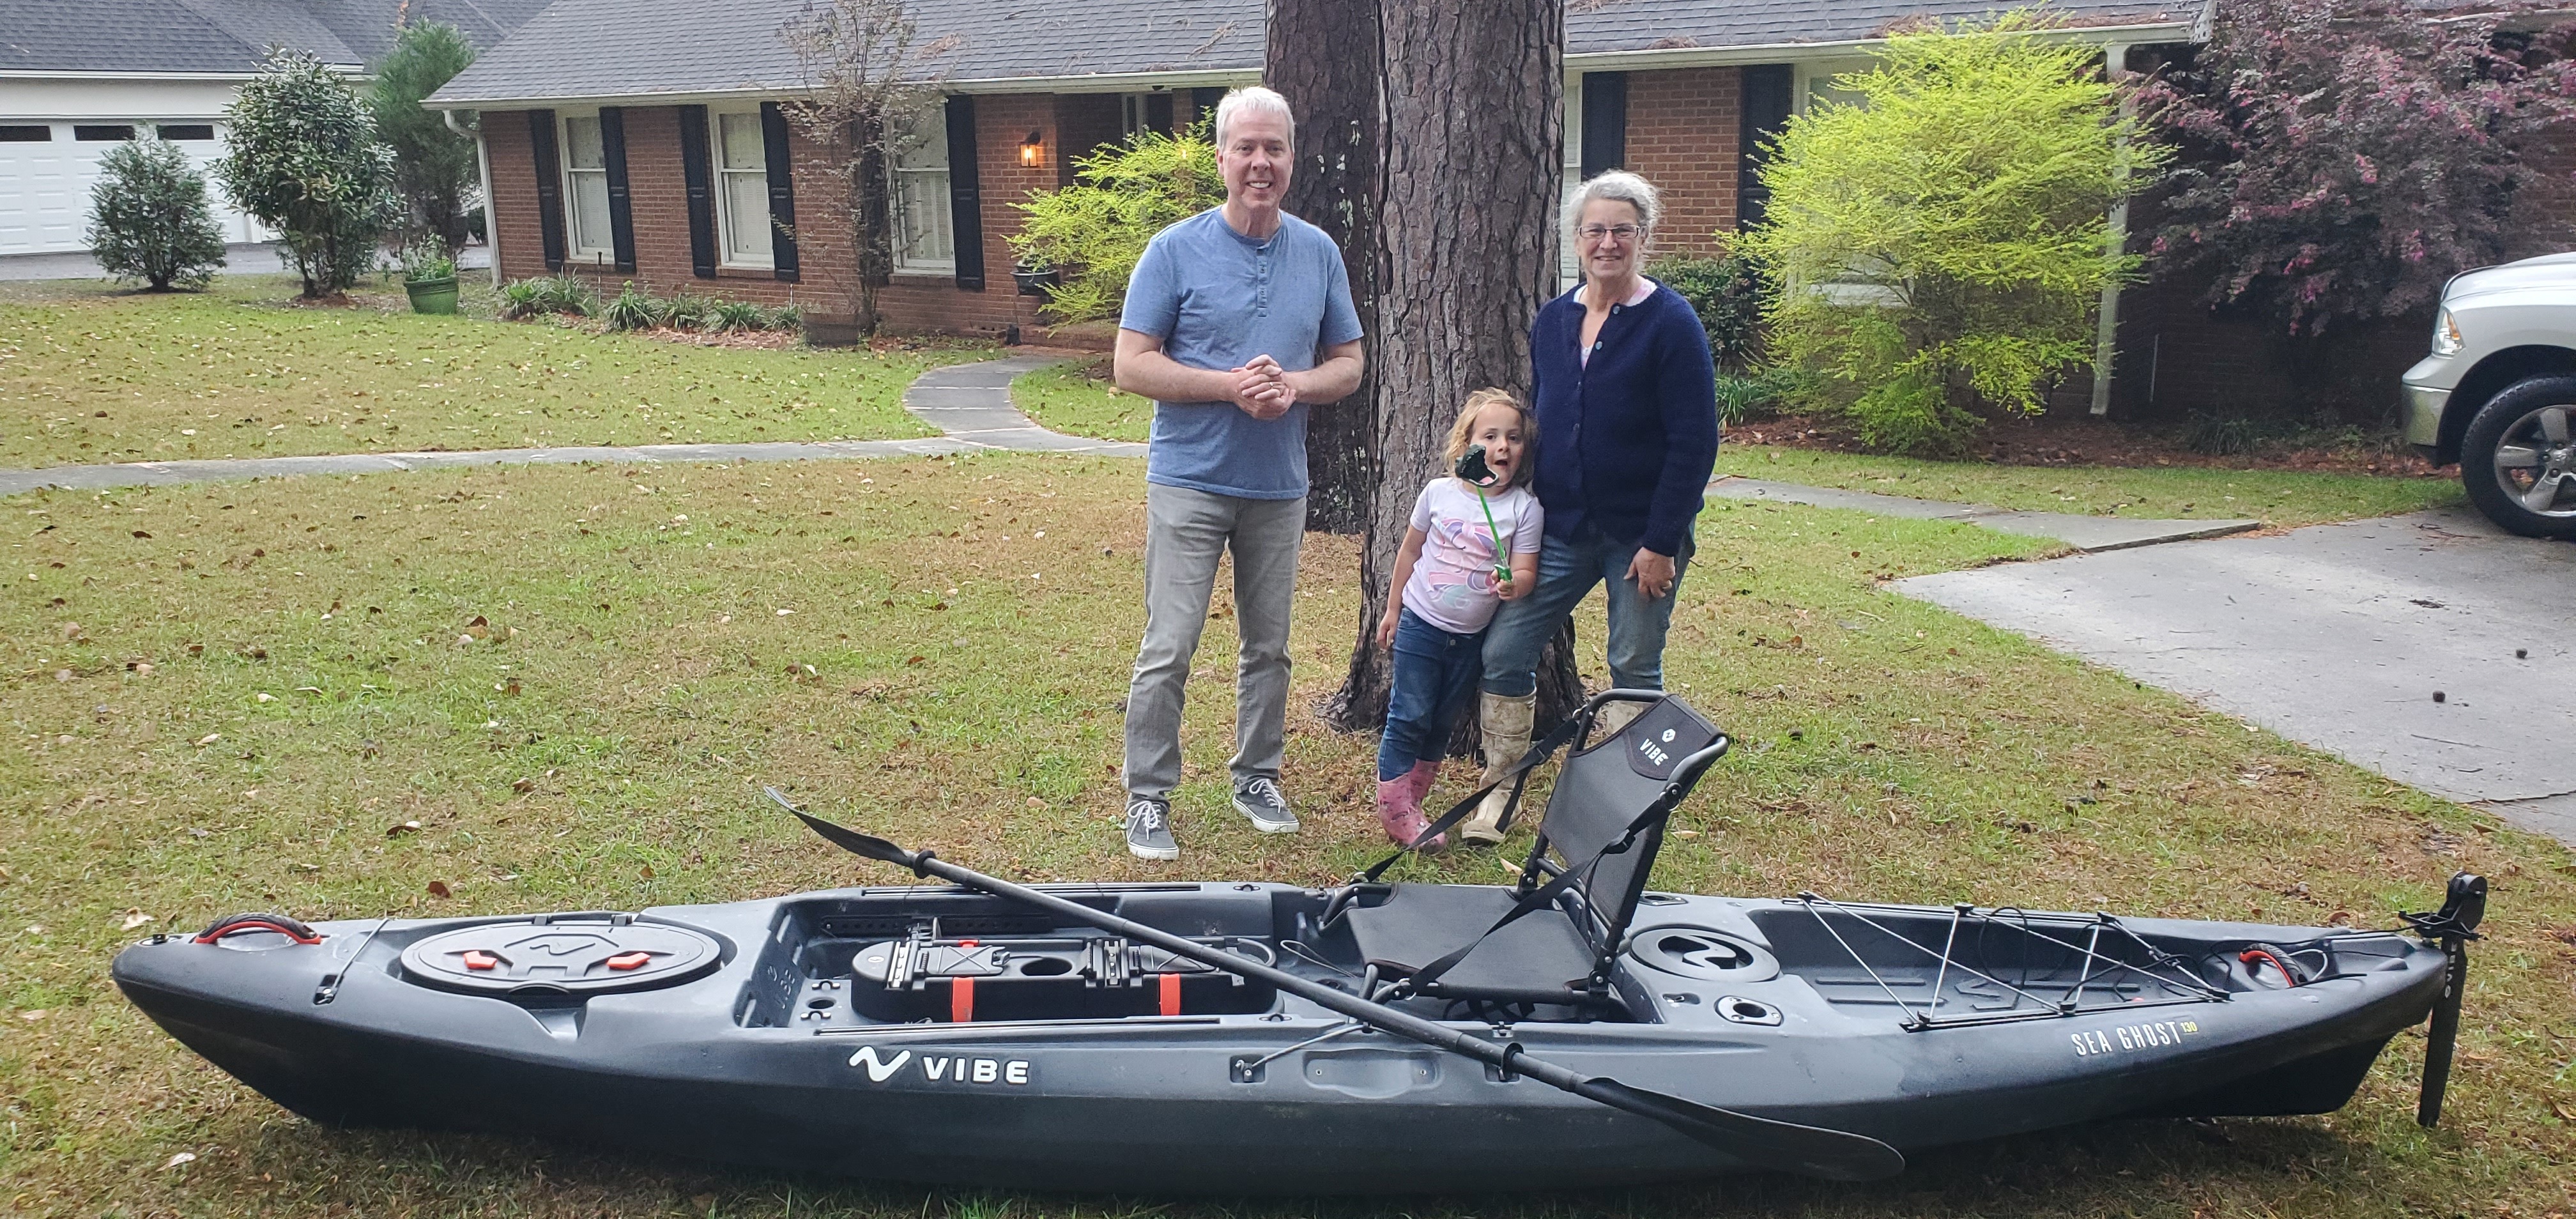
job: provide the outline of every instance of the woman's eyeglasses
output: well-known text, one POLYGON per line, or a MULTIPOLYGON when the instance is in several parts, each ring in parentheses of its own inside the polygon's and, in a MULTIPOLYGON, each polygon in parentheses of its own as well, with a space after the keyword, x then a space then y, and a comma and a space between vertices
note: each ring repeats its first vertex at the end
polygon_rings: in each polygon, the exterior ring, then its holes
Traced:
POLYGON ((1639 237, 1642 231, 1641 227, 1633 224, 1622 224, 1613 226, 1591 225, 1583 226, 1577 230, 1578 235, 1587 242, 1596 242, 1608 237, 1615 237, 1622 242, 1632 241, 1639 237))

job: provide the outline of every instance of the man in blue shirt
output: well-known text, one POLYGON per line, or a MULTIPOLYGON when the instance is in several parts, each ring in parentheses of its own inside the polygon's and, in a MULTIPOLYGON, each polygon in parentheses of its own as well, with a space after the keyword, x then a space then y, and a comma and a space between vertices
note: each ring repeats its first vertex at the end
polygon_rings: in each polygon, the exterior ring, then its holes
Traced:
POLYGON ((1205 623, 1219 558, 1232 549, 1239 648, 1236 753, 1230 763, 1234 806, 1264 833, 1294 832, 1300 824, 1279 787, 1290 665, 1287 644, 1308 485, 1303 441, 1308 405, 1335 402, 1355 390, 1362 373, 1361 333, 1340 251, 1322 231, 1280 210, 1292 169, 1293 120, 1284 97, 1255 86, 1230 92, 1217 109, 1214 131, 1227 198, 1222 206, 1170 226, 1153 238, 1132 274, 1117 337, 1114 375, 1119 388, 1157 401, 1147 467, 1146 632, 1133 670, 1125 724, 1126 841, 1133 855, 1160 861, 1179 857, 1169 822, 1169 797, 1181 774, 1179 732, 1186 678, 1205 623))

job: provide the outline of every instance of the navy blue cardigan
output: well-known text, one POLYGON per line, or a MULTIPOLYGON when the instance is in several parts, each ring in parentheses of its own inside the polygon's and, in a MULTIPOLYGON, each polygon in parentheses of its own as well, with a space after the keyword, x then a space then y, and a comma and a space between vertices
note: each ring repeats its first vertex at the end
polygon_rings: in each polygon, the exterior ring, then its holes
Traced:
POLYGON ((1615 306, 1599 332, 1588 366, 1580 360, 1577 345, 1585 312, 1576 290, 1543 305, 1530 331, 1538 438, 1535 484, 1549 537, 1570 538, 1587 519, 1609 540, 1677 556, 1699 510, 1719 443, 1713 364, 1704 328, 1687 300, 1660 284, 1644 303, 1615 306))

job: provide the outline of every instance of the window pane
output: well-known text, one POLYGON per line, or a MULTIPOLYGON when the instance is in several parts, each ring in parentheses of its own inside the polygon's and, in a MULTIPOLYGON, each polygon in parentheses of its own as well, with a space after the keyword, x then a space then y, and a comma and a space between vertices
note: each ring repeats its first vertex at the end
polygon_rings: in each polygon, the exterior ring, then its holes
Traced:
POLYGON ((605 169, 604 149, 599 122, 595 117, 576 117, 565 119, 566 152, 569 166, 575 169, 605 169))
POLYGON ((772 259, 771 231, 766 178, 758 173, 729 173, 723 174, 726 206, 726 260, 731 262, 765 264, 772 259))
POLYGON ((169 141, 209 141, 216 138, 212 124, 160 124, 157 130, 161 139, 169 141))
POLYGON ((51 142, 51 128, 47 125, 0 125, 0 142, 51 142))
POLYGON ((581 249, 608 250, 612 245, 609 217, 609 196, 605 173, 577 172, 571 175, 574 245, 581 249))
POLYGON ((76 141, 129 141, 135 138, 135 128, 131 125, 119 124, 115 125, 76 125, 74 129, 76 141))
POLYGON ((948 164, 945 106, 933 105, 915 127, 911 137, 896 163, 900 169, 946 169, 948 164))
POLYGON ((719 115, 719 128, 721 139, 721 163, 725 168, 741 170, 760 170, 765 168, 765 146, 760 115, 756 113, 727 113, 719 115))
POLYGON ((902 171, 896 177, 895 213, 897 258, 902 263, 943 263, 953 260, 948 174, 942 172, 902 171))

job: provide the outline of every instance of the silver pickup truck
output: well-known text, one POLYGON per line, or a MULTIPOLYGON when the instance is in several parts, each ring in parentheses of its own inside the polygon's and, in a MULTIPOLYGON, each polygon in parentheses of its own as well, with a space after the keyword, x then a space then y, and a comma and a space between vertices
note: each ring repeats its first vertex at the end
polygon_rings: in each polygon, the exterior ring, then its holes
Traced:
POLYGON ((2459 462, 2463 486, 2473 503, 2500 527, 2525 536, 2576 539, 2576 378, 2576 253, 2560 253, 2462 273, 2446 286, 2434 330, 2431 354, 2404 373, 2406 440, 2437 462, 2459 462))

